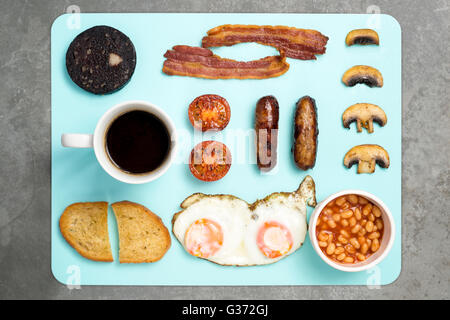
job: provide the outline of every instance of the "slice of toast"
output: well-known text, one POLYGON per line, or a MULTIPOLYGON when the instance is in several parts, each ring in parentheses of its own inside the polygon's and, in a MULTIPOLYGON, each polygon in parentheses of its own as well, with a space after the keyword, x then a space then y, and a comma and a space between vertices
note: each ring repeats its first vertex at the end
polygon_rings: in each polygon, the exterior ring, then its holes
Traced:
POLYGON ((113 261, 109 238, 107 218, 108 202, 85 202, 83 203, 75 203, 68 206, 64 211, 60 218, 59 224, 61 233, 68 243, 80 254, 84 257, 92 260, 109 262, 113 261))
POLYGON ((119 257, 120 263, 131 263, 154 262, 160 260, 165 254, 170 247, 171 243, 171 238, 167 228, 164 225, 160 217, 155 214, 145 207, 139 204, 127 201, 121 201, 111 205, 115 214, 119 232, 119 257))

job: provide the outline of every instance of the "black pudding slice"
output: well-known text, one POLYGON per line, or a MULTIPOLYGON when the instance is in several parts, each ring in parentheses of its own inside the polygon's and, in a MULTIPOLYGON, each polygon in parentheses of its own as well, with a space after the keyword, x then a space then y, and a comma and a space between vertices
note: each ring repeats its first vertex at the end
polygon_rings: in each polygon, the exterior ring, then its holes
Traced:
POLYGON ((81 88, 95 94, 104 94, 111 93, 120 89, 129 81, 133 74, 136 64, 136 52, 133 44, 127 36, 118 30, 108 26, 95 26, 81 33, 73 40, 68 49, 66 55, 66 64, 67 70, 72 80, 81 88))

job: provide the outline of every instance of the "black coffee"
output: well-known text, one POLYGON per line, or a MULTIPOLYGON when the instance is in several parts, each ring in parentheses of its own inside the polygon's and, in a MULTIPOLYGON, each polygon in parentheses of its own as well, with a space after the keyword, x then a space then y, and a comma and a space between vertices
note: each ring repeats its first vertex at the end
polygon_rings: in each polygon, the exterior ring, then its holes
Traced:
POLYGON ((163 122, 154 115, 144 111, 136 110, 125 113, 118 117, 110 126, 106 135, 106 148, 109 156, 115 165, 124 171, 135 174, 151 172, 160 166, 164 161, 169 153, 170 143, 170 137, 167 129, 163 122))

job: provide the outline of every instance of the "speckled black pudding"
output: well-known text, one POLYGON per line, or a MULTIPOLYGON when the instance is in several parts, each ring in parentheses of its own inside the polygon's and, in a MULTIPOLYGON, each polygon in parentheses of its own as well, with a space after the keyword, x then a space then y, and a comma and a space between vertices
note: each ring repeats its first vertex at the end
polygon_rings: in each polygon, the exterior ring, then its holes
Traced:
POLYGON ((120 89, 131 79, 136 65, 136 52, 133 44, 127 36, 118 30, 108 26, 95 26, 79 34, 72 42, 67 50, 66 59, 66 64, 67 70, 72 80, 81 88, 95 94, 104 94, 111 93, 120 89))

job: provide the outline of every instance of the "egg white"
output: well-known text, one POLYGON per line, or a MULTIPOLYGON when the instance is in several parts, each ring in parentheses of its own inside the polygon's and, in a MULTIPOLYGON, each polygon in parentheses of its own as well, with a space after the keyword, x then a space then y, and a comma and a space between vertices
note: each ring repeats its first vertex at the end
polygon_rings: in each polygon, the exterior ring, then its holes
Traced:
POLYGON ((298 203, 293 196, 287 197, 283 195, 278 195, 266 201, 257 204, 252 213, 257 216, 257 219, 253 220, 247 228, 245 239, 244 241, 246 246, 248 258, 248 265, 258 264, 256 265, 269 264, 275 262, 289 255, 299 249, 303 243, 307 233, 306 206, 298 203), (285 255, 275 258, 269 258, 264 255, 259 248, 256 241, 258 232, 265 222, 274 221, 285 226, 290 232, 293 240, 293 244, 291 248, 285 255))
POLYGON ((205 259, 223 265, 234 265, 239 266, 271 264, 287 256, 300 248, 305 238, 307 230, 305 199, 293 193, 279 193, 268 197, 252 206, 240 199, 232 196, 222 195, 208 195, 196 194, 184 201, 182 207, 186 209, 175 215, 173 222, 173 233, 186 250, 184 240, 185 234, 191 224, 197 220, 204 218, 215 221, 221 226, 223 233, 223 245, 215 254, 205 259), (260 250, 257 244, 257 235, 260 228, 266 221, 275 221, 284 225, 291 233, 293 240, 293 245, 287 254, 276 258, 267 258, 260 250))
POLYGON ((191 224, 200 219, 209 219, 217 223, 221 226, 223 234, 223 243, 220 249, 212 256, 207 259, 217 263, 226 264, 239 265, 244 255, 243 248, 240 247, 243 241, 243 236, 245 233, 245 229, 249 222, 250 218, 248 214, 248 206, 246 202, 238 199, 229 199, 223 200, 213 197, 206 197, 188 207, 183 213, 179 215, 173 225, 173 233, 181 243, 185 246, 184 240, 185 234, 191 224))

